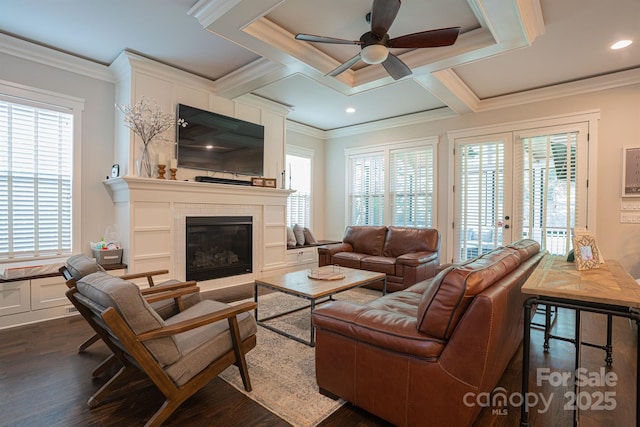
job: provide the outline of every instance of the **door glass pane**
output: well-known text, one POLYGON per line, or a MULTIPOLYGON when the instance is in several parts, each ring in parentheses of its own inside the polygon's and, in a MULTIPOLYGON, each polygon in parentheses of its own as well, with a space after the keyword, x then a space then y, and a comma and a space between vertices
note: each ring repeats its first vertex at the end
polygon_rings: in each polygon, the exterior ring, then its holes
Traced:
POLYGON ((456 145, 456 167, 458 180, 456 186, 457 214, 456 227, 458 231, 456 261, 466 260, 487 252, 502 244, 503 240, 502 218, 505 214, 504 196, 505 186, 505 144, 500 141, 456 145))
POLYGON ((521 161, 516 162, 522 164, 522 237, 534 239, 540 243, 542 248, 556 255, 566 255, 571 248, 571 228, 576 226, 578 196, 576 187, 577 155, 577 146, 578 132, 572 132, 523 138, 520 149, 521 161))

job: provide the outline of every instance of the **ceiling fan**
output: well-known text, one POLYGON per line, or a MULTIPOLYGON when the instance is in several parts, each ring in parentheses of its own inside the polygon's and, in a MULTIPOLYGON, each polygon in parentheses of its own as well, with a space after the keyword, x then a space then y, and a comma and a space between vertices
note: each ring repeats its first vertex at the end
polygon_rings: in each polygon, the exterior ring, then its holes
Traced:
POLYGON ((374 0, 371 12, 367 14, 367 20, 371 26, 371 30, 363 34, 359 40, 348 40, 300 33, 294 37, 298 40, 318 43, 341 44, 354 44, 362 46, 360 52, 327 74, 334 77, 342 73, 361 60, 368 64, 382 64, 391 77, 397 80, 412 74, 410 68, 395 55, 389 52, 389 48, 423 48, 447 46, 454 44, 460 32, 460 27, 453 27, 424 31, 393 38, 389 38, 388 31, 396 17, 401 4, 401 0, 374 0))

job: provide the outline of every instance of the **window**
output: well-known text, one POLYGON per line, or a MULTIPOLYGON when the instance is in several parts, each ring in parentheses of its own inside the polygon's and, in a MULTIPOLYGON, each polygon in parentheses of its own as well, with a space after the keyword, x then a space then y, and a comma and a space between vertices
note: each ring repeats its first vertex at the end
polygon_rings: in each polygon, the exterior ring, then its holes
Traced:
POLYGON ((16 260, 58 256, 71 254, 73 246, 72 219, 74 110, 8 96, 0 96, 0 260, 16 260))
POLYGON ((288 146, 287 149, 286 161, 287 169, 286 173, 287 187, 296 191, 289 196, 287 200, 287 225, 291 227, 297 224, 303 227, 311 228, 311 199, 312 177, 312 167, 313 151, 297 147, 288 146))
POLYGON ((435 203, 434 191, 435 185, 435 174, 434 157, 437 138, 396 144, 378 148, 374 151, 349 150, 347 154, 348 196, 348 223, 355 225, 382 225, 386 224, 399 226, 432 227, 434 223, 435 203))

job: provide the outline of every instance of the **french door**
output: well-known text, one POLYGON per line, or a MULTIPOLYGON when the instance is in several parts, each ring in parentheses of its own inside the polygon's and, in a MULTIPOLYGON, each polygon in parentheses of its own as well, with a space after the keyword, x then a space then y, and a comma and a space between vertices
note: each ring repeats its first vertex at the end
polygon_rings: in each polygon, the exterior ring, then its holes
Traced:
POLYGON ((457 262, 472 258, 511 241, 512 205, 512 171, 511 160, 512 137, 510 133, 456 139, 454 152, 455 166, 454 204, 455 208, 454 229, 454 261, 457 262))
POLYGON ((530 238, 539 242, 542 248, 553 254, 566 255, 571 248, 571 228, 587 226, 588 126, 587 122, 550 127, 527 129, 489 135, 454 138, 454 181, 453 262, 460 262, 522 238, 530 238))

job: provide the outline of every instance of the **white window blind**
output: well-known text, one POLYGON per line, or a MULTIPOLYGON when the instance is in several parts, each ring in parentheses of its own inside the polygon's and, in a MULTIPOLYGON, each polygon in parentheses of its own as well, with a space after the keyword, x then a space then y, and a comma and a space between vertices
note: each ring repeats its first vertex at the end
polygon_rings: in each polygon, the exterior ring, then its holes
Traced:
POLYGON ((522 171, 522 212, 518 214, 522 219, 522 237, 527 237, 540 242, 542 248, 548 250, 551 254, 566 255, 572 247, 571 236, 571 228, 576 226, 581 200, 580 187, 576 186, 578 161, 577 146, 579 131, 554 134, 546 134, 521 138, 519 142, 521 146, 516 152, 516 170, 522 171))
POLYGON ((290 194, 287 200, 287 225, 292 227, 296 224, 309 228, 311 227, 311 169, 312 159, 306 156, 287 154, 286 157, 288 186, 296 192, 290 194))
POLYGON ((349 208, 350 214, 349 223, 353 225, 384 225, 385 165, 385 156, 384 152, 378 152, 359 155, 353 155, 349 157, 349 195, 349 208))
POLYGON ((456 169, 459 176, 459 184, 456 189, 456 203, 459 221, 457 241, 459 246, 456 260, 462 260, 469 259, 491 250, 501 244, 503 239, 502 230, 498 225, 504 216, 505 148, 503 141, 487 141, 487 142, 456 145, 456 169))
POLYGON ((433 204, 434 178, 434 168, 433 149, 430 145, 421 149, 401 150, 392 150, 390 154, 389 175, 391 224, 398 226, 429 227, 433 226, 432 208, 433 204))
POLYGON ((73 115, 69 112, 57 111, 0 99, 0 260, 43 257, 70 254, 72 250, 72 179, 73 115))

